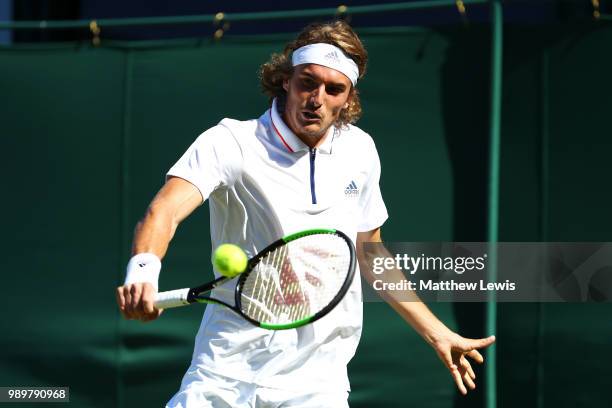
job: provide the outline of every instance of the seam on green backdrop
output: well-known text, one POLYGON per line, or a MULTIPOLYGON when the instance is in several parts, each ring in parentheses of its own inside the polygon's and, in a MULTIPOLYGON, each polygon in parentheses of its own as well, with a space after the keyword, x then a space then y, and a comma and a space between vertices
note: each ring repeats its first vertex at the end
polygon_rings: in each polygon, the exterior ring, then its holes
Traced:
MULTIPOLYGON (((133 41, 103 39, 99 47, 92 46, 89 40, 66 42, 42 43, 21 43, 6 45, 0 45, 0 52, 24 52, 31 51, 72 50, 77 51, 103 49, 157 49, 170 48, 221 47, 231 45, 240 45, 271 42, 269 43, 285 42, 293 39, 295 32, 288 32, 269 34, 235 35, 228 31, 220 41, 216 42, 209 36, 172 39, 133 41)), ((460 27, 460 21, 456 24, 421 26, 362 27, 355 27, 356 31, 363 36, 392 35, 420 35, 432 32, 443 32, 449 27, 460 27)), ((609 28, 609 24, 594 20, 586 23, 581 23, 577 26, 593 30, 609 28)), ((480 25, 484 27, 489 26, 489 23, 478 23, 464 29, 468 30, 480 25)))
MULTIPOLYGON (((196 37, 172 39, 133 41, 115 40, 108 40, 102 39, 100 46, 94 47, 90 44, 89 40, 83 41, 48 43, 22 43, 0 46, 0 51, 29 51, 72 50, 76 51, 86 49, 93 50, 106 48, 115 49, 149 49, 172 48, 217 47, 227 45, 238 45, 271 42, 269 43, 286 42, 292 40, 296 34, 295 32, 285 32, 281 33, 246 35, 238 35, 226 34, 221 41, 215 42, 209 37, 196 37)), ((434 31, 434 29, 422 26, 393 26, 391 27, 368 27, 362 28, 356 27, 357 32, 361 35, 406 35, 427 33, 434 31)))
MULTIPOLYGON (((548 194, 549 176, 549 61, 548 52, 545 48, 541 53, 540 82, 540 100, 541 104, 540 143, 540 178, 540 239, 543 243, 548 241, 548 212, 549 198, 548 194)), ((544 397, 542 392, 544 383, 543 365, 541 357, 541 353, 544 347, 543 338, 544 334, 543 329, 545 306, 542 302, 537 302, 537 318, 536 323, 537 327, 536 338, 536 408, 542 408, 544 405, 544 397)), ((545 264, 544 270, 548 269, 549 265, 545 264)))
MULTIPOLYGON (((123 125, 120 152, 121 173, 120 186, 120 217, 121 221, 120 228, 120 243, 119 256, 120 264, 118 269, 119 273, 118 283, 123 281, 123 269, 130 255, 129 248, 130 239, 129 214, 129 194, 130 190, 129 179, 130 134, 131 130, 131 105, 133 59, 133 53, 128 49, 125 55, 124 89, 123 102, 123 125)), ((122 360, 125 353, 123 342, 122 331, 124 324, 124 320, 119 313, 118 334, 117 365, 117 380, 116 384, 117 408, 123 407, 124 403, 124 397, 122 360)))
MULTIPOLYGON (((501 113, 502 94, 503 32, 503 13, 501 0, 491 0, 490 4, 492 20, 491 33, 491 61, 490 150, 488 217, 488 228, 487 239, 489 243, 489 258, 488 279, 493 282, 497 280, 497 244, 499 237, 499 185, 501 113)), ((497 400, 496 377, 496 348, 493 344, 486 349, 487 363, 485 368, 486 382, 486 408, 495 408, 497 400)), ((490 335, 496 332, 497 324, 497 306, 494 292, 491 291, 488 296, 486 312, 486 334, 490 335)))

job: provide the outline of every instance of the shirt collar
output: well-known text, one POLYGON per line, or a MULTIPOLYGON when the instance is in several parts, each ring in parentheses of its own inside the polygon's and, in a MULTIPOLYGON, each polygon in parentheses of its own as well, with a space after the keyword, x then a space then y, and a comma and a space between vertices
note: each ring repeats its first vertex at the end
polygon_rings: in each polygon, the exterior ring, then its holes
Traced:
MULTIPOLYGON (((277 105, 277 100, 276 97, 273 101, 270 113, 272 129, 273 133, 277 136, 288 151, 292 152, 305 151, 310 149, 286 124, 278 112, 277 105)), ((331 152, 333 140, 337 132, 336 126, 332 126, 324 137, 323 143, 316 148, 318 152, 330 154, 331 152)))

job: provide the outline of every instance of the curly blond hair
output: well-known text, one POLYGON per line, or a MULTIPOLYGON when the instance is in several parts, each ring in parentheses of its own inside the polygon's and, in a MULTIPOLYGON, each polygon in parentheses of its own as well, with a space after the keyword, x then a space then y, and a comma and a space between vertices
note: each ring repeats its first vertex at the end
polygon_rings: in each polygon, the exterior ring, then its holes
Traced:
MULTIPOLYGON (((281 107, 284 107, 286 92, 283 87, 284 80, 289 79, 294 71, 291 60, 291 55, 294 50, 306 45, 316 43, 329 43, 339 48, 357 64, 359 72, 359 80, 365 75, 368 55, 361 41, 349 24, 342 20, 332 22, 324 23, 314 23, 307 26, 298 36, 295 40, 287 44, 283 52, 273 54, 268 62, 261 65, 259 75, 263 92, 269 96, 271 100, 278 97, 281 107)), ((335 125, 341 127, 357 121, 361 115, 362 111, 358 90, 352 86, 350 93, 347 108, 341 111, 335 125)))

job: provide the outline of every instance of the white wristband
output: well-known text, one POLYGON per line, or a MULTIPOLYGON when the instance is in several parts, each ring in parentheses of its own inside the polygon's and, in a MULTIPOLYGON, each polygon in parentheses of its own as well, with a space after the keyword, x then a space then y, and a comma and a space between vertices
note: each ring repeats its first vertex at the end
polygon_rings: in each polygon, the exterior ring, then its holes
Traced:
POLYGON ((158 280, 161 268, 161 261, 155 254, 149 253, 141 253, 133 256, 130 260, 127 266, 126 277, 124 284, 128 284, 142 282, 147 282, 152 284, 157 291, 158 287, 158 280))

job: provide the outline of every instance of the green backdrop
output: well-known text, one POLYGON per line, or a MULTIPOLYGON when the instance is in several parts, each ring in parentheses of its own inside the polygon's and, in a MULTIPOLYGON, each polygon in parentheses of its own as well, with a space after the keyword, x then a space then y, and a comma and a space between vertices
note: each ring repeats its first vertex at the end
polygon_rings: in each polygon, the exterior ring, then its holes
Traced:
MULTIPOLYGON (((191 356, 193 340, 203 308, 195 307, 165 313, 159 321, 147 324, 121 320, 115 306, 114 289, 123 279, 133 228, 164 179, 165 173, 197 135, 226 116, 240 119, 255 118, 269 106, 259 90, 257 68, 273 52, 279 51, 292 35, 227 37, 217 44, 207 39, 138 43, 103 42, 97 49, 85 43, 0 47, 0 124, 3 170, 1 287, 0 385, 70 386, 72 405, 89 407, 160 406, 176 391, 191 356)), ((360 30, 370 54, 369 73, 360 86, 365 113, 358 125, 373 135, 381 157, 383 194, 391 216, 382 230, 387 241, 486 240, 490 33, 486 25, 459 28, 360 30)), ((570 27, 505 27, 501 177, 500 241, 612 241, 611 194, 609 187, 611 136, 608 118, 612 101, 611 26, 589 23, 570 27)), ((579 407, 609 406, 612 401, 609 348, 612 335, 609 304, 500 304, 498 311, 498 394, 500 407, 579 407)), ((384 304, 365 304, 365 331, 356 357, 350 365, 352 407, 481 407, 484 373, 479 372, 479 389, 467 398, 459 398, 449 375, 430 348, 384 304)), ((174 288, 209 277, 208 209, 205 205, 180 226, 165 262, 160 287, 174 288)), ((432 309, 451 327, 470 337, 484 335, 484 304, 433 304, 432 309)))

